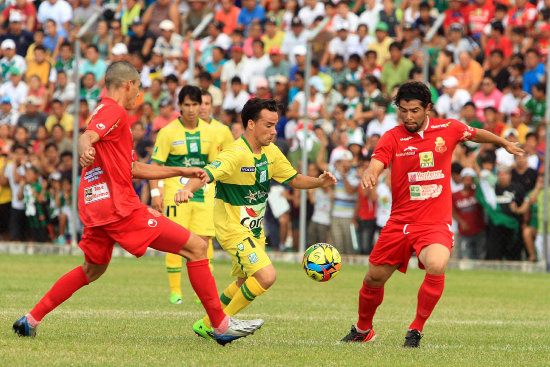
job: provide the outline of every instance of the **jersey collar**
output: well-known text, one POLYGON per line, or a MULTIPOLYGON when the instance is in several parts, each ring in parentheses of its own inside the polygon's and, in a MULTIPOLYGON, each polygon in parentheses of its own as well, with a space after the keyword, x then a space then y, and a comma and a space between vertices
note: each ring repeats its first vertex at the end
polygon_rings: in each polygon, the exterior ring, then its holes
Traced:
POLYGON ((244 135, 241 135, 242 140, 244 141, 246 145, 249 149, 251 152, 251 153, 255 154, 254 153, 251 147, 245 138, 244 135))
POLYGON ((427 118, 427 122, 426 126, 422 131, 418 131, 417 133, 423 140, 424 136, 424 133, 428 128, 430 124, 430 120, 428 115, 426 118, 427 118))

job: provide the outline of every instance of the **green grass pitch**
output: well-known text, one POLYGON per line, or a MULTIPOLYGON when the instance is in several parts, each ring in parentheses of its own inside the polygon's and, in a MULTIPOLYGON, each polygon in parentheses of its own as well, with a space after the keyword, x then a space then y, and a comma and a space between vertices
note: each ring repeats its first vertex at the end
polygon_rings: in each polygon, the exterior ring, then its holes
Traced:
MULTIPOLYGON (((278 279, 274 287, 241 314, 242 318, 263 318, 266 324, 254 335, 223 347, 195 336, 191 329, 193 322, 204 315, 202 307, 197 305, 185 273, 182 281, 184 300, 182 305, 169 305, 169 291, 163 258, 153 257, 138 259, 114 258, 106 274, 97 282, 78 291, 71 299, 45 318, 35 339, 18 338, 10 329, 13 321, 29 310, 50 287, 57 278, 82 262, 82 258, 66 256, 16 256, 0 255, 0 366, 192 366, 352 366, 535 366, 550 365, 550 275, 511 273, 491 271, 448 271, 444 295, 425 327, 420 349, 410 350, 401 347, 407 328, 415 313, 417 291, 424 275, 424 271, 412 270, 406 275, 395 273, 386 286, 384 302, 375 316, 376 343, 343 345, 337 342, 349 331, 350 325, 356 322, 358 293, 366 268, 344 264, 341 273, 328 283, 317 283, 307 278, 298 264, 276 264, 278 279)), ((220 292, 229 281, 230 262, 215 260, 215 275, 220 292)))

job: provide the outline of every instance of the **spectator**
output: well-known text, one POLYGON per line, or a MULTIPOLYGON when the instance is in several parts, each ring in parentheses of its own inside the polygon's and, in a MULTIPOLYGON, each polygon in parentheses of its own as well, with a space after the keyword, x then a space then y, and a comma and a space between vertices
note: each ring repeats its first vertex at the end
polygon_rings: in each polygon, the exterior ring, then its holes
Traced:
POLYGON ((166 19, 159 23, 160 37, 157 38, 153 49, 155 53, 160 54, 163 58, 164 61, 174 62, 182 56, 182 48, 183 38, 179 34, 175 33, 175 24, 170 20, 166 19))
POLYGON ((522 27, 528 30, 532 29, 537 18, 538 13, 536 6, 530 3, 526 0, 515 0, 515 6, 511 7, 508 13, 508 26, 513 27, 522 27))
POLYGON ((355 205, 357 200, 357 188, 359 184, 359 178, 355 169, 351 167, 353 156, 348 150, 344 150, 335 163, 335 170, 333 173, 337 179, 337 183, 334 189, 334 197, 331 220, 330 233, 332 244, 343 254, 354 254, 355 250, 352 244, 352 238, 351 231, 355 205))
MULTIPOLYGON (((524 123, 524 117, 525 119, 524 112, 519 108, 514 109, 516 110, 511 111, 510 115, 511 127, 508 129, 513 129, 517 132, 518 136, 518 140, 521 145, 524 145, 526 142, 526 135, 530 132, 530 128, 524 123)), ((502 133, 506 136, 507 129, 502 133)))
POLYGON ((453 24, 458 24, 462 26, 462 32, 469 27, 468 19, 463 9, 463 3, 459 0, 450 0, 448 9, 444 11, 445 17, 443 24, 443 28, 447 36, 449 36, 449 33, 453 24))
POLYGON ((98 102, 100 91, 97 86, 94 73, 90 72, 86 72, 82 78, 80 93, 79 94, 81 99, 85 99, 87 101, 89 109, 92 110, 94 109, 98 102))
POLYGON ((528 165, 529 167, 538 171, 542 162, 537 153, 538 140, 537 133, 531 132, 526 135, 525 140, 525 144, 524 148, 528 161, 528 165))
POLYGON ((305 118, 309 118, 313 120, 316 120, 327 114, 324 110, 324 98, 322 93, 324 89, 324 85, 320 77, 316 76, 311 78, 310 83, 310 98, 307 105, 307 111, 306 108, 306 99, 305 92, 301 91, 297 93, 291 105, 287 115, 288 118, 297 120, 305 118))
POLYGON ((216 87, 220 88, 221 84, 220 80, 223 68, 223 65, 228 61, 224 57, 226 51, 219 47, 214 47, 212 50, 212 59, 210 62, 206 63, 205 68, 208 73, 211 74, 214 84, 216 87))
POLYGON ((286 59, 285 61, 280 49, 276 47, 272 47, 269 51, 269 56, 271 63, 265 70, 265 76, 268 80, 270 84, 272 91, 275 87, 277 77, 282 76, 289 79, 290 71, 290 66, 286 59))
POLYGON ((503 95, 496 87, 496 82, 493 78, 489 76, 485 76, 482 80, 480 91, 479 91, 472 96, 472 100, 476 106, 476 115, 478 119, 485 122, 484 113, 485 108, 489 107, 493 107, 495 110, 499 110, 500 105, 503 95))
POLYGON ((511 83, 508 93, 504 94, 500 104, 499 111, 503 116, 507 116, 511 114, 512 111, 525 105, 530 98, 529 94, 523 91, 523 83, 520 79, 511 83))
POLYGON ((79 74, 84 75, 91 73, 94 75, 94 83, 96 80, 101 87, 104 83, 103 79, 107 66, 104 60, 100 59, 99 51, 97 46, 93 44, 87 45, 86 54, 86 59, 79 69, 79 74))
POLYGON ((48 115, 46 115, 38 109, 40 102, 37 98, 33 96, 26 97, 25 106, 25 113, 21 114, 17 122, 17 126, 24 127, 29 133, 31 139, 35 139, 39 126, 44 126, 48 115))
POLYGON ((480 51, 478 44, 473 40, 469 37, 464 37, 464 27, 460 24, 456 23, 451 25, 448 33, 450 42, 445 46, 445 49, 453 53, 454 57, 454 63, 457 64, 459 63, 459 56, 461 52, 467 52, 474 56, 480 51))
POLYGON ((31 166, 26 169, 25 178, 21 180, 19 194, 18 192, 19 199, 23 201, 25 209, 25 213, 30 229, 30 237, 33 242, 48 242, 49 238, 46 226, 46 212, 44 206, 46 200, 47 184, 44 188, 39 180, 39 172, 37 168, 33 166, 31 166))
POLYGON ((505 66, 503 53, 500 49, 496 49, 491 51, 487 60, 487 65, 486 70, 484 76, 490 76, 495 80, 497 89, 504 93, 509 84, 510 74, 506 66, 505 66))
POLYGON ((14 132, 19 116, 18 112, 12 108, 11 99, 8 95, 4 95, 0 101, 0 125, 6 125, 9 127, 10 135, 14 132))
POLYGON ((68 39, 68 35, 62 28, 58 29, 55 21, 51 19, 48 19, 45 24, 45 37, 43 43, 43 45, 46 49, 53 60, 57 60, 59 53, 61 44, 68 39))
POLYGON ((74 80, 74 71, 76 70, 76 66, 74 58, 71 44, 65 41, 60 47, 60 53, 59 51, 60 56, 56 62, 54 66, 57 72, 59 79, 59 75, 62 71, 70 81, 74 80))
POLYGON ((332 18, 333 28, 337 31, 340 29, 345 29, 350 32, 355 33, 357 29, 359 22, 359 18, 354 12, 350 11, 350 2, 347 0, 342 0, 337 3, 337 14, 332 18))
POLYGON ((46 20, 50 19, 54 20, 59 28, 63 28, 68 35, 70 32, 70 23, 73 18, 73 12, 71 7, 67 1, 63 0, 47 0, 42 2, 38 8, 37 19, 38 23, 44 24, 46 20))
MULTIPOLYGON (((375 51, 377 56, 376 64, 378 67, 382 67, 386 61, 390 59, 389 45, 393 43, 393 39, 388 36, 388 32, 389 28, 387 23, 383 22, 377 23, 375 34, 377 39, 369 45, 369 50, 375 51)), ((391 0, 386 0, 387 2, 391 0)))
POLYGON ((241 80, 237 75, 231 79, 231 84, 230 91, 226 95, 223 101, 222 105, 222 109, 227 110, 232 110, 239 114, 242 110, 243 106, 250 97, 243 85, 241 80))
POLYGON ((379 22, 379 16, 380 12, 383 8, 381 3, 374 0, 366 0, 364 3, 365 10, 360 14, 359 19, 359 23, 367 25, 369 31, 371 35, 379 22))
POLYGON ((525 108, 528 113, 528 120, 530 124, 536 127, 545 119, 546 107, 546 87, 544 83, 536 83, 532 88, 532 96, 525 104, 525 108))
POLYGON ((3 83, 0 87, 0 97, 9 96, 12 104, 13 109, 19 112, 23 112, 24 108, 23 104, 27 97, 28 92, 29 88, 22 80, 21 71, 17 67, 13 66, 9 69, 9 81, 3 83))
POLYGON ((405 23, 403 26, 403 39, 402 43, 403 49, 403 54, 406 58, 410 58, 416 51, 421 51, 422 45, 421 39, 420 39, 415 25, 410 23, 405 23))
MULTIPOLYGON (((503 136, 503 134, 508 127, 504 122, 500 121, 497 113, 495 108, 491 106, 484 108, 485 129, 488 130, 498 136, 503 136)), ((513 134, 517 136, 517 132, 513 134)), ((477 111, 476 115, 477 116, 477 111)))
POLYGON ((382 0, 383 10, 382 8, 379 13, 379 22, 385 24, 390 37, 395 38, 400 38, 400 21, 402 18, 402 9, 395 9, 395 5, 394 1, 390 0, 382 0))
POLYGON ((366 137, 369 138, 375 134, 381 136, 387 131, 398 125, 394 115, 387 114, 388 102, 384 100, 380 100, 375 103, 374 111, 375 109, 375 117, 368 125, 366 133, 366 137))
POLYGON ((92 39, 92 44, 96 45, 98 49, 101 59, 106 60, 109 58, 111 50, 112 42, 112 35, 110 31, 108 22, 104 20, 100 20, 97 25, 97 29, 92 39))
POLYGON ((117 43, 112 47, 111 51, 111 55, 110 59, 111 63, 119 62, 123 61, 128 62, 129 60, 129 55, 127 46, 123 43, 117 43))
POLYGON ((459 84, 459 88, 467 90, 471 96, 477 92, 483 76, 483 71, 481 65, 477 61, 473 60, 471 55, 468 52, 464 51, 459 54, 459 63, 450 71, 449 76, 453 76, 458 79, 459 84))
MULTIPOLYGON (((50 142, 53 142, 58 147, 58 152, 62 155, 67 152, 72 152, 73 146, 72 141, 68 138, 65 130, 61 124, 54 124, 51 129, 51 138, 50 142)), ((72 132, 72 125, 70 130, 72 132)))
POLYGON ((173 22, 174 26, 174 32, 178 35, 180 31, 179 27, 180 23, 179 18, 179 12, 175 3, 171 0, 158 0, 153 3, 147 8, 142 17, 143 22, 151 34, 156 38, 157 38, 161 35, 160 24, 163 20, 169 20, 173 22))
MULTIPOLYGON (((327 243, 329 240, 332 203, 332 188, 316 188, 318 189, 308 190, 308 197, 310 202, 313 203, 313 212, 310 223, 308 225, 308 231, 307 235, 308 239, 308 243, 327 243)), ((308 170, 311 170, 311 174, 315 171, 319 175, 321 171, 316 164, 310 162, 308 170)))
MULTIPOLYGON (((510 168, 514 165, 515 161, 514 156, 505 150, 499 148, 495 151, 496 157, 496 165, 502 166, 510 168)), ((514 129, 509 129, 504 133, 503 137, 508 140, 517 143, 518 141, 518 132, 514 129)), ((493 110, 486 116, 491 116, 496 115, 493 110)), ((490 107, 487 107, 489 112, 490 107)))
POLYGON ((461 110, 460 119, 462 122, 472 127, 477 128, 483 128, 484 124, 476 118, 476 108, 474 103, 470 101, 466 103, 465 103, 461 110))
POLYGON ((281 49, 283 41, 286 33, 279 28, 278 29, 275 18, 267 18, 265 24, 265 33, 261 38, 264 43, 264 52, 269 53, 272 48, 276 48, 281 49))
POLYGON ((403 56, 402 51, 402 44, 398 42, 394 42, 389 46, 390 56, 390 60, 384 63, 382 70, 382 76, 381 80, 384 91, 388 92, 392 90, 394 86, 402 83, 408 80, 409 73, 414 66, 411 61, 403 56))
POLYGON ((137 53, 141 54, 144 58, 148 58, 154 45, 155 41, 153 36, 145 27, 141 18, 137 17, 132 21, 131 28, 131 32, 129 32, 125 39, 125 43, 128 48, 128 52, 131 54, 138 52, 137 53))
POLYGON ((512 170, 512 181, 518 184, 522 187, 524 194, 534 189, 535 187, 538 175, 537 171, 535 169, 529 168, 528 163, 528 159, 526 155, 520 156, 515 156, 515 163, 512 170))
POLYGON ((491 31, 490 36, 485 46, 485 56, 487 57, 495 50, 500 50, 503 54, 505 58, 504 60, 507 62, 512 54, 512 44, 510 40, 504 35, 504 29, 503 24, 499 21, 493 21, 491 24, 491 31))
POLYGON ((245 68, 245 78, 248 82, 248 88, 251 93, 255 93, 257 88, 256 84, 258 79, 265 79, 266 69, 271 65, 271 61, 269 56, 264 51, 264 43, 259 39, 253 40, 253 52, 252 56, 248 58, 246 67, 245 68))
MULTIPOLYGON (((29 47, 33 42, 33 34, 24 28, 23 19, 23 15, 18 12, 11 12, 9 19, 9 23, 8 28, 6 34, 0 36, 0 43, 7 39, 11 39, 15 42, 17 55, 24 57, 26 54, 29 47)), ((33 6, 29 4, 31 7, 33 6)))
POLYGON ((314 20, 318 16, 324 16, 325 12, 325 6, 323 2, 316 0, 305 0, 304 5, 299 11, 297 15, 300 19, 303 24, 308 28, 310 27, 314 20))
POLYGON ((62 101, 55 99, 51 102, 51 115, 47 119, 45 125, 47 130, 50 132, 52 131, 52 127, 57 124, 60 124, 66 132, 70 132, 73 130, 74 120, 73 116, 65 112, 65 107, 62 101))
POLYGON ((144 96, 144 102, 148 102, 152 105, 155 117, 159 114, 160 110, 160 101, 166 97, 166 93, 162 90, 162 80, 159 78, 153 80, 148 92, 144 96))
MULTIPOLYGON (((84 23, 94 15, 102 11, 100 7, 96 4, 92 4, 92 0, 79 0, 78 5, 74 10, 73 15, 74 23, 79 21, 84 23)), ((97 21, 91 25, 90 32, 94 34, 97 30, 97 21)))
POLYGON ((248 65, 246 56, 243 55, 243 49, 242 44, 233 44, 231 48, 231 59, 223 64, 221 75, 221 89, 224 94, 228 92, 231 86, 228 82, 231 82, 232 79, 237 76, 241 79, 241 83, 244 83, 245 88, 248 82, 245 78, 246 74, 245 70, 248 65))
POLYGON ((291 25, 291 31, 287 32, 286 33, 281 46, 281 52, 288 57, 288 60, 292 66, 296 64, 295 54, 296 46, 302 46, 305 48, 309 32, 304 29, 304 25, 298 16, 292 18, 291 25))
MULTIPOLYGON (((358 241, 361 255, 369 255, 374 246, 374 237, 376 230, 376 200, 373 199, 371 191, 375 189, 363 188, 360 183, 357 188, 358 194, 358 199, 356 205, 356 211, 355 216, 357 219, 358 241)), ((365 160, 360 166, 357 172, 359 177, 363 177, 361 176, 368 166, 369 161, 365 160)))
POLYGON ((258 21, 261 23, 265 20, 265 12, 263 7, 258 4, 257 5, 255 0, 241 0, 242 7, 237 19, 237 28, 247 33, 249 28, 253 21, 258 21))
POLYGON ((15 20, 21 18, 22 28, 26 31, 32 33, 36 28, 36 9, 33 3, 31 3, 26 0, 15 0, 12 4, 7 6, 0 15, 0 25, 4 25, 6 21, 13 22, 12 17, 13 15, 15 20))
POLYGON ((467 6, 464 11, 469 23, 469 30, 472 35, 476 41, 480 40, 483 33, 484 29, 490 22, 493 18, 494 14, 494 7, 493 2, 486 0, 475 0, 471 5, 467 6))
POLYGON ((223 94, 220 88, 216 87, 213 83, 212 76, 207 72, 201 72, 199 75, 199 86, 202 90, 206 90, 210 95, 212 99, 212 104, 214 115, 218 116, 223 102, 223 94))
MULTIPOLYGON (((526 219, 525 223, 522 229, 523 238, 528 256, 527 261, 536 261, 538 255, 539 259, 542 252, 542 240, 538 244, 536 253, 535 250, 535 241, 538 237, 539 219, 538 220, 539 209, 538 209, 540 193, 543 192, 544 184, 544 176, 539 173, 536 183, 535 188, 527 194, 526 199, 521 208, 523 209, 526 219)), ((541 235, 540 239, 543 239, 541 235)))
POLYGON ((25 207, 23 201, 19 198, 19 193, 21 189, 21 183, 24 179, 26 170, 25 167, 28 157, 28 152, 25 146, 18 144, 14 144, 11 149, 12 155, 12 161, 5 165, 3 173, 0 177, 0 182, 4 185, 8 183, 12 194, 11 201, 11 208, 9 218, 9 237, 10 241, 24 241, 27 237, 27 222, 25 214, 25 207))
POLYGON ((79 130, 82 131, 87 127, 88 123, 88 119, 90 111, 88 103, 86 99, 82 98, 80 98, 79 105, 78 116, 79 130))
POLYGON ((25 73, 27 68, 27 64, 24 58, 16 53, 16 46, 15 42, 11 39, 5 39, 1 44, 1 48, 3 56, 0 60, 1 74, 1 78, 4 82, 10 78, 10 69, 13 67, 18 69, 20 73, 25 73))
POLYGON ((215 15, 214 20, 224 24, 223 32, 228 35, 232 34, 237 27, 237 23, 241 9, 234 4, 234 0, 221 0, 220 2, 221 8, 217 11, 215 15))
POLYGON ((543 81, 545 74, 545 69, 544 64, 540 60, 540 54, 535 48, 531 48, 526 51, 525 56, 525 65, 527 69, 523 75, 523 88, 525 92, 529 93, 532 91, 532 87, 536 84, 543 81))
POLYGON ((152 128, 154 132, 158 131, 162 128, 178 118, 181 114, 176 110, 174 110, 172 102, 169 97, 165 97, 160 100, 159 105, 159 113, 157 117, 153 120, 153 124, 152 128))
POLYGON ((329 42, 328 46, 325 50, 325 53, 321 65, 325 65, 330 64, 336 55, 342 55, 344 58, 344 62, 348 61, 350 55, 362 52, 362 49, 359 40, 359 36, 350 32, 350 24, 346 21, 342 21, 336 24, 336 36, 329 42))
POLYGON ((471 168, 464 168, 461 173, 463 189, 452 194, 452 205, 453 217, 458 223, 458 229, 459 237, 456 242, 459 258, 466 259, 483 260, 486 256, 485 233, 485 227, 484 212, 475 195, 475 187, 474 180, 476 176, 475 171, 471 168))
POLYGON ((49 89, 49 83, 52 83, 52 91, 53 89, 53 84, 57 79, 57 73, 51 62, 47 59, 46 50, 44 47, 39 45, 34 48, 34 60, 30 60, 27 68, 27 72, 25 75, 25 79, 29 85, 30 89, 32 90, 31 80, 34 76, 38 77, 41 86, 49 89))

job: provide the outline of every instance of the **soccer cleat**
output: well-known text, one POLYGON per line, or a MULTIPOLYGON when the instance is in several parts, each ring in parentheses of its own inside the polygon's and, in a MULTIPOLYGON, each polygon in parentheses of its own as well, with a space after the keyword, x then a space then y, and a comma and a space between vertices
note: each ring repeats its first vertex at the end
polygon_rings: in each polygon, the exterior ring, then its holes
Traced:
POLYGON ((221 334, 216 334, 214 330, 213 335, 217 343, 223 346, 228 343, 231 343, 232 341, 252 334, 263 325, 264 321, 262 319, 250 320, 241 320, 230 317, 229 322, 228 328, 225 333, 221 334))
POLYGON ((36 333, 36 327, 32 327, 28 322, 26 316, 21 317, 21 318, 14 322, 13 327, 14 332, 19 336, 22 337, 35 337, 36 333))
POLYGON ((209 340, 213 340, 214 338, 213 328, 208 328, 204 323, 203 319, 201 319, 194 323, 193 327, 193 331, 199 336, 209 340))
POLYGON ((408 330, 406 335, 405 340, 403 347, 412 348, 418 348, 420 345, 420 341, 423 336, 423 335, 419 330, 413 329, 409 329, 411 330, 408 330))
POLYGON ((170 300, 170 303, 175 304, 182 304, 182 299, 181 295, 175 292, 172 292, 170 300))
POLYGON ((357 331, 355 326, 352 326, 349 334, 344 337, 341 341, 344 342, 374 342, 376 338, 376 335, 374 329, 370 329, 365 333, 361 333, 357 331))

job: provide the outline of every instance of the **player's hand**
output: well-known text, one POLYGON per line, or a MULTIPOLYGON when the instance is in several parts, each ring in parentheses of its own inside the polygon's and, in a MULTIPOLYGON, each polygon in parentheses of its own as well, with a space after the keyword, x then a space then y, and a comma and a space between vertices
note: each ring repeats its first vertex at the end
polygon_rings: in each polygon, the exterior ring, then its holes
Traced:
POLYGON ((518 143, 514 143, 510 142, 507 145, 506 143, 505 149, 511 154, 517 155, 520 156, 524 154, 526 152, 518 146, 518 143))
POLYGON ((89 147, 80 157, 80 163, 83 168, 87 167, 93 164, 96 152, 95 148, 91 147, 89 147))
POLYGON ((176 205, 179 205, 180 203, 184 203, 189 201, 189 199, 193 198, 194 194, 190 191, 184 188, 185 189, 180 189, 175 195, 174 200, 176 205))
POLYGON ((194 178, 198 178, 204 183, 206 183, 208 177, 206 172, 204 169, 196 167, 191 167, 189 168, 183 168, 183 172, 182 175, 183 177, 194 178))
POLYGON ((332 173, 325 171, 323 171, 323 172, 318 178, 320 182, 321 186, 319 187, 329 187, 335 185, 337 182, 336 178, 332 175, 332 173))
POLYGON ((378 179, 378 177, 372 173, 368 168, 363 175, 362 179, 361 180, 361 185, 363 189, 374 189, 377 183, 378 179))
POLYGON ((163 198, 161 194, 161 196, 157 196, 153 198, 151 198, 151 207, 161 213, 165 213, 164 212, 163 198))

